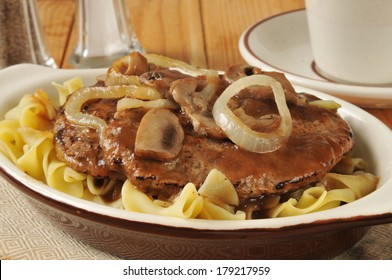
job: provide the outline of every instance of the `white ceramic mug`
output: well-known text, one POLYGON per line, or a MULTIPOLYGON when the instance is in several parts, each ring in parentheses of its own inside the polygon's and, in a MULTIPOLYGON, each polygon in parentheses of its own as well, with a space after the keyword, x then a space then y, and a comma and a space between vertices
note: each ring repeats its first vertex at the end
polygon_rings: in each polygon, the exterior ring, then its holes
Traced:
POLYGON ((343 83, 367 85, 392 85, 392 0, 306 0, 307 16, 312 50, 317 72, 328 79, 343 83))

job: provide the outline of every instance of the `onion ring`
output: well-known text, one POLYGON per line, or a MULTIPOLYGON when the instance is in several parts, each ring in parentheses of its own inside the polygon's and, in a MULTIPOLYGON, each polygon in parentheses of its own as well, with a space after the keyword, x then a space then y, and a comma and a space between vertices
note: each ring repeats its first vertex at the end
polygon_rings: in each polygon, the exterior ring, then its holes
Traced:
POLYGON ((215 121, 222 129, 226 134, 230 140, 240 147, 252 152, 263 153, 271 152, 277 150, 287 140, 291 133, 292 129, 292 121, 290 112, 287 106, 283 89, 280 83, 271 77, 264 75, 252 75, 240 79, 236 81, 228 87, 224 91, 214 104, 212 112, 215 121), (243 123, 241 119, 236 116, 230 109, 227 104, 232 97, 243 89, 250 86, 258 86, 269 86, 272 88, 281 121, 277 129, 270 133, 258 132, 253 130, 243 123))

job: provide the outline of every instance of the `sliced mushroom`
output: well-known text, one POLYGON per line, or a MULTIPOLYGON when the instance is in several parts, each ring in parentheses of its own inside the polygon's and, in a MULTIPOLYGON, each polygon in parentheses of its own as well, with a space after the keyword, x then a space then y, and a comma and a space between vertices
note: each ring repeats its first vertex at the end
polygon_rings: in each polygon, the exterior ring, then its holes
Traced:
POLYGON ((135 145, 135 154, 140 157, 164 161, 176 158, 181 150, 184 137, 184 132, 180 123, 176 115, 168 109, 151 109, 143 116, 136 134, 135 145))
POLYGON ((144 84, 154 88, 161 92, 163 96, 170 97, 169 92, 172 81, 173 82, 180 79, 189 78, 190 76, 182 73, 176 70, 168 69, 157 68, 152 65, 150 71, 144 73, 139 77, 141 82, 144 84))
POLYGON ((197 91, 201 83, 205 84, 205 81, 202 82, 195 78, 189 78, 180 80, 174 82, 171 88, 171 93, 173 98, 181 107, 182 111, 184 111, 189 118, 195 131, 203 135, 218 139, 226 138, 225 134, 219 126, 215 122, 212 116, 211 109, 216 99, 219 86, 219 78, 207 82, 201 90, 197 91))

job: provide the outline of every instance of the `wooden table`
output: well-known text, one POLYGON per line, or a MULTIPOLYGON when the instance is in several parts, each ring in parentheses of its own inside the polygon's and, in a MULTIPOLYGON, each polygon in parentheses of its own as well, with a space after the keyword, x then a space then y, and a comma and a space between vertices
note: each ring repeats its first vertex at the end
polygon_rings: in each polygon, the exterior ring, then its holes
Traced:
MULTIPOLYGON (((304 0, 148 0, 128 0, 135 31, 142 45, 147 52, 165 55, 188 62, 199 67, 218 69, 224 69, 231 64, 244 62, 238 50, 238 41, 241 33, 250 25, 262 19, 287 11, 304 8, 304 0)), ((23 209, 29 205, 20 198, 15 199, 9 203, 11 209, 7 209, 7 214, 2 221, 8 227, 14 227, 1 229, 3 246, 0 246, 0 259, 23 259, 94 258, 108 259, 113 257, 102 252, 97 251, 76 240, 48 224, 40 218, 33 208, 23 209), (18 215, 22 218, 27 211, 31 215, 37 215, 34 219, 40 223, 38 227, 32 228, 30 220, 19 222, 18 215), (42 238, 44 229, 46 236, 42 238)), ((74 27, 75 4, 74 0, 38 0, 48 47, 57 64, 62 68, 71 68, 68 60, 75 41, 74 27)), ((343 259, 392 259, 392 224, 373 226, 366 236, 349 251, 337 258, 343 259)), ((368 111, 392 128, 392 109, 384 110, 373 109, 368 111)), ((4 196, 9 195, 11 189, 5 185, 1 190, 0 195, 4 196)))
MULTIPOLYGON (((287 11, 304 8, 304 0, 148 0, 128 0, 133 23, 135 31, 143 47, 147 52, 165 55, 188 62, 194 66, 217 69, 224 69, 231 64, 244 62, 238 50, 238 41, 241 34, 248 26, 262 19, 287 11)), ((38 0, 48 47, 57 64, 62 68, 71 68, 68 59, 74 45, 75 39, 74 24, 75 4, 74 0, 38 0)), ((365 109, 381 120, 392 129, 392 109, 365 109)))

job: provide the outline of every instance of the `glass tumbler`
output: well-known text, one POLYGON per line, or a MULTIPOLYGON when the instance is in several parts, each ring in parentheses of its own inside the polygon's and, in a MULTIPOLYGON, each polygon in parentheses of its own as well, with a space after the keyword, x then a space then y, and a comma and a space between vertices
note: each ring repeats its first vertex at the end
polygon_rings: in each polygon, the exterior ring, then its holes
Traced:
POLYGON ((94 68, 107 67, 115 60, 133 51, 144 52, 133 30, 126 0, 76 0, 76 31, 77 35, 75 47, 69 61, 72 66, 76 68, 94 68))
POLYGON ((44 34, 42 28, 41 20, 37 6, 36 0, 0 0, 0 69, 12 65, 22 63, 30 63, 43 65, 56 68, 57 67, 53 59, 47 49, 44 38, 44 34))

